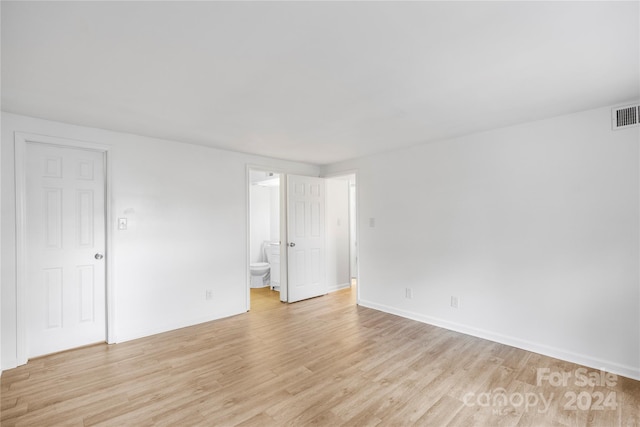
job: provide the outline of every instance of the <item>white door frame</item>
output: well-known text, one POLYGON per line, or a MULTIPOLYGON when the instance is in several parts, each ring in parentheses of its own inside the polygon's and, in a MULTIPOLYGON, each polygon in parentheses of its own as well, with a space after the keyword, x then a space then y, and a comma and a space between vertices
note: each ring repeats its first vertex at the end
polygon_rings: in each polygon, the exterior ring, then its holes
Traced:
POLYGON ((16 283, 17 287, 16 298, 17 317, 16 322, 16 356, 18 365, 26 364, 28 360, 28 347, 27 318, 28 308, 26 284, 26 207, 25 203, 26 195, 26 149, 28 143, 46 144, 66 148, 76 148, 97 151, 103 153, 105 164, 105 221, 106 255, 105 273, 106 303, 106 328, 105 335, 107 343, 112 343, 116 341, 115 332, 115 297, 112 279, 112 232, 111 209, 111 163, 109 154, 110 146, 62 138, 19 132, 14 134, 15 154, 16 231, 16 250, 17 272, 16 283))
POLYGON ((359 242, 360 236, 359 224, 360 208, 359 202, 360 198, 360 192, 358 188, 358 170, 356 169, 351 170, 336 172, 322 176, 322 178, 329 179, 342 177, 350 175, 355 176, 356 194, 356 198, 355 202, 356 206, 356 218, 355 222, 356 240, 358 243, 356 246, 356 258, 358 261, 356 264, 356 270, 355 274, 357 286, 356 287, 356 302, 359 306, 362 285, 359 274, 360 260, 359 250, 360 246, 359 242))
POLYGON ((280 184, 280 247, 281 254, 280 259, 280 300, 287 303, 288 279, 286 272, 288 267, 286 256, 282 256, 284 249, 284 243, 287 237, 286 224, 287 219, 286 206, 286 172, 282 169, 256 164, 246 164, 246 226, 246 266, 245 270, 246 280, 246 311, 250 311, 250 302, 251 298, 250 289, 250 284, 251 280, 250 273, 251 253, 250 255, 251 229, 250 220, 251 210, 251 184, 250 171, 273 172, 279 174, 280 184))

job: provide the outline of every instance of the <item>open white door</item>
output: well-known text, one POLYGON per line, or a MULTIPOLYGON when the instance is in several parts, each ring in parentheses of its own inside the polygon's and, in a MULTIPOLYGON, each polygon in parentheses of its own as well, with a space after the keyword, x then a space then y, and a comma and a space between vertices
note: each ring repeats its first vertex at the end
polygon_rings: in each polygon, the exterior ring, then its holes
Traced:
POLYGON ((288 302, 294 302, 322 295, 328 293, 325 270, 325 180, 321 178, 289 175, 287 183, 288 195, 287 199, 288 273, 288 302))

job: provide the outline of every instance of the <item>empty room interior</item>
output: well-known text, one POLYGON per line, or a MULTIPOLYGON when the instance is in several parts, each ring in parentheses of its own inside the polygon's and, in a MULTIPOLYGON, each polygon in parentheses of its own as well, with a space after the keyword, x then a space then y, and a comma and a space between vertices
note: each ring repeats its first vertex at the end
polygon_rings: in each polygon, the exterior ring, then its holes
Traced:
POLYGON ((425 2, 1 1, 0 236, 0 422, 2 426, 90 425, 113 426, 306 426, 640 426, 640 1, 425 2))

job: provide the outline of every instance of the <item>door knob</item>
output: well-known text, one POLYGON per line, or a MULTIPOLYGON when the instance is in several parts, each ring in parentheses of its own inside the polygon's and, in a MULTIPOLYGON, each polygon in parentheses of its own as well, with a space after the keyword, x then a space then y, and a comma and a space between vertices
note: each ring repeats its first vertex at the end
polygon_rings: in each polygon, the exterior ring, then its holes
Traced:
POLYGON ((94 257, 97 260, 101 260, 103 257, 103 255, 99 253, 96 253, 94 257))
POLYGON ((295 247, 296 244, 292 242, 293 243, 289 243, 289 247, 295 247))

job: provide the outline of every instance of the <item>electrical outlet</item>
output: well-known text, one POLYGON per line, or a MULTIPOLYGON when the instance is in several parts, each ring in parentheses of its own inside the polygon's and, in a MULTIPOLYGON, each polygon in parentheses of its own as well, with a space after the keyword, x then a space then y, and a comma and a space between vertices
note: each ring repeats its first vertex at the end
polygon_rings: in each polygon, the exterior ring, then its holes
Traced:
POLYGON ((459 301, 457 296, 451 296, 451 301, 450 303, 451 307, 456 309, 459 308, 459 301))
POLYGON ((405 298, 410 299, 414 298, 413 297, 413 295, 412 288, 405 288, 405 298))
POLYGON ((206 289, 205 295, 205 299, 207 300, 211 300, 212 298, 212 290, 208 289, 207 291, 206 289))

